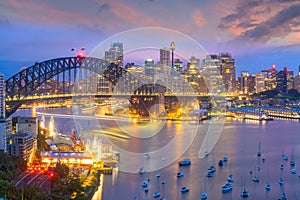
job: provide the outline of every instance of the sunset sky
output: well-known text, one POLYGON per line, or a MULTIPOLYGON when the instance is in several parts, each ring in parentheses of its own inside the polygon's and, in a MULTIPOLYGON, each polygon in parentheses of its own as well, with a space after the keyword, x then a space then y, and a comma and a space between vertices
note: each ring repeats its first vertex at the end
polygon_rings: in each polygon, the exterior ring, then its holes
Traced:
POLYGON ((269 68, 274 63, 278 69, 286 67, 297 72, 300 61, 300 0, 191 0, 187 1, 181 0, 113 0, 109 1, 97 0, 66 0, 62 1, 46 0, 0 0, 0 30, 1 36, 0 55, 0 71, 8 77, 19 71, 22 66, 31 66, 34 62, 46 60, 53 58, 69 56, 73 54, 69 49, 85 47, 88 52, 100 43, 112 35, 129 29, 145 27, 161 27, 175 30, 183 33, 194 39, 204 47, 209 53, 230 52, 236 60, 238 76, 242 70, 247 70, 251 73, 255 73, 262 69, 269 68))

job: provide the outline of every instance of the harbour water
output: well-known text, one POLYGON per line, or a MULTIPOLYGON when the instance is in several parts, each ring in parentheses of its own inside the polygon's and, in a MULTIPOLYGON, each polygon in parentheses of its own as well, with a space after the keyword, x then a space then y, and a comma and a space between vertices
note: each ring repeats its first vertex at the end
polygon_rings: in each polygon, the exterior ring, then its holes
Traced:
MULTIPOLYGON (((155 199, 151 196, 156 192, 160 192, 163 198, 175 200, 191 200, 200 199, 201 193, 205 191, 208 195, 208 199, 241 199, 240 194, 244 187, 251 193, 248 199, 280 199, 283 192, 288 194, 289 199, 295 199, 300 198, 300 178, 297 176, 300 171, 300 123, 296 120, 289 120, 259 121, 249 120, 239 121, 226 118, 220 138, 214 148, 206 158, 199 159, 198 155, 200 145, 203 139, 201 134, 207 131, 209 121, 204 121, 198 127, 199 137, 196 137, 192 144, 184 154, 175 162, 161 169, 144 174, 130 173, 115 170, 113 175, 105 175, 103 179, 102 196, 102 200, 137 199, 155 199), (226 193, 222 193, 221 186, 226 183, 230 174, 234 179, 234 185, 232 191, 226 193), (207 169, 212 165, 216 165, 216 171, 214 177, 206 178, 207 169), (292 149, 293 149, 294 155, 296 174, 291 173, 290 161, 292 149), (179 167, 177 162, 185 158, 189 158, 192 162, 190 166, 185 166, 179 167), (146 180, 150 177, 149 186, 149 192, 146 193, 141 185, 142 181, 146 180), (224 157, 226 154, 229 159, 222 167, 218 167, 218 161, 224 157), (258 144, 261 143, 261 148, 262 156, 257 158, 258 144), (180 191, 183 186, 189 187, 190 191, 186 193, 180 191), (266 192, 265 185, 267 182, 271 184, 271 190, 266 192), (289 161, 284 161, 281 156, 283 153, 289 157, 289 161), (261 180, 258 183, 251 181, 255 175, 261 180), (278 182, 281 177, 286 182, 281 187, 278 182), (185 175, 181 178, 177 178, 176 175, 180 171, 185 175), (157 179, 156 174, 159 172, 161 176, 157 179), (280 169, 280 165, 284 166, 283 170, 280 169), (248 172, 253 171, 252 175, 248 172), (166 183, 162 184, 163 179, 166 183)), ((127 139, 122 139, 114 137, 108 137, 113 143, 130 151, 135 152, 147 152, 160 148, 170 141, 177 134, 182 134, 183 138, 185 133, 180 133, 180 122, 168 122, 165 125, 163 134, 159 134, 150 140, 133 138, 127 139), (149 142, 152 145, 142 145, 149 142)), ((63 129, 71 119, 60 118, 54 121, 58 130, 63 129)), ((116 124, 102 120, 101 124, 102 128, 113 130, 116 124)), ((136 123, 132 123, 132 130, 135 130, 136 123)), ((67 113, 70 111, 64 110, 60 110, 59 112, 67 113)), ((17 113, 21 115, 27 111, 20 111, 21 112, 17 113)), ((47 112, 57 112, 59 111, 44 111, 47 112)), ((33 113, 28 112, 29 115, 33 113)), ((87 127, 80 127, 84 129, 87 127)))

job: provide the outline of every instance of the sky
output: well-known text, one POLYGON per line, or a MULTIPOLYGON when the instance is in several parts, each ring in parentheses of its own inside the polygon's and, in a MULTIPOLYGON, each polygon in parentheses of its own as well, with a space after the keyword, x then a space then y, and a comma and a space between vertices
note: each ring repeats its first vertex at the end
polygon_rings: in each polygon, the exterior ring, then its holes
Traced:
MULTIPOLYGON (((278 70, 286 67, 297 74, 300 63, 300 0, 191 0, 187 1, 181 0, 79 0, 0 0, 0 72, 5 73, 6 79, 19 71, 24 66, 28 67, 38 62, 60 57, 72 56, 75 54, 69 49, 85 47, 87 52, 91 51, 99 44, 114 35, 131 29, 147 27, 154 27, 165 28, 177 31, 191 37, 197 42, 209 53, 230 52, 236 62, 237 75, 246 70, 253 74, 263 69, 270 68, 273 63, 278 70)), ((165 46, 169 45, 171 41, 167 41, 165 46)), ((124 47, 126 52, 126 43, 124 47)))

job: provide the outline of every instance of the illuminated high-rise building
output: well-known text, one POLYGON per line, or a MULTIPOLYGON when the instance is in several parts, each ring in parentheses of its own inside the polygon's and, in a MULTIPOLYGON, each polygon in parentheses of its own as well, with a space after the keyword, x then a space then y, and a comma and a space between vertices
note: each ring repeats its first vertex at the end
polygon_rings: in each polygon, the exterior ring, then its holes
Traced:
POLYGON ((113 42, 109 50, 107 51, 105 51, 104 62, 106 66, 110 65, 112 63, 120 65, 118 66, 123 66, 123 43, 119 42, 113 42))
POLYGON ((152 59, 147 59, 145 62, 145 75, 150 77, 154 75, 154 60, 152 59))
POLYGON ((160 49, 160 63, 164 68, 168 67, 169 69, 170 65, 170 49, 166 48, 162 48, 164 49, 160 49))
POLYGON ((295 76, 293 84, 294 85, 293 88, 297 90, 299 93, 300 91, 300 65, 298 68, 298 72, 297 76, 295 76))
POLYGON ((174 59, 174 70, 180 73, 183 71, 183 63, 180 59, 176 58, 178 59, 174 59))
POLYGON ((220 53, 219 56, 219 69, 223 79, 226 92, 234 92, 236 76, 236 72, 235 61, 232 57, 230 53, 220 53))

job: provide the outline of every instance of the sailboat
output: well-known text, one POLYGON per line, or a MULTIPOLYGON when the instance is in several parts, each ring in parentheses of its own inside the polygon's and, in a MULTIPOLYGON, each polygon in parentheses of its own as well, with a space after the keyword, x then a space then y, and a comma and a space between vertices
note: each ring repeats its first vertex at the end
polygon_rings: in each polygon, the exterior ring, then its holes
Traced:
POLYGON ((269 166, 267 169, 267 180, 266 178, 267 181, 265 185, 265 188, 268 192, 271 188, 271 185, 269 183, 269 166))
POLYGON ((246 190, 245 184, 245 180, 244 183, 244 189, 240 192, 240 196, 243 198, 245 198, 249 197, 250 193, 246 190))
POLYGON ((261 150, 261 142, 259 142, 259 148, 257 154, 258 158, 259 157, 262 155, 261 150))
POLYGON ((290 164, 292 167, 295 166, 294 154, 293 149, 292 147, 291 157, 290 164))

